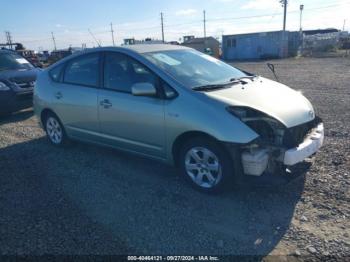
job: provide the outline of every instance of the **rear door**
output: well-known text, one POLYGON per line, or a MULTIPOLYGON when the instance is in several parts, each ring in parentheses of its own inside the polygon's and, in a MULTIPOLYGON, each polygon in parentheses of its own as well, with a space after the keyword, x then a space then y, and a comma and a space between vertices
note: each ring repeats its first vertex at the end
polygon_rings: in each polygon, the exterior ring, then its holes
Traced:
POLYGON ((152 97, 133 96, 131 90, 132 84, 149 82, 158 88, 159 78, 142 64, 127 55, 115 52, 110 52, 105 54, 104 63, 104 75, 103 88, 99 89, 98 103, 98 107, 101 132, 104 138, 104 142, 123 149, 157 157, 163 158, 165 150, 164 105, 164 100, 158 96, 152 97))
POLYGON ((100 53, 92 53, 90 54, 83 55, 68 61, 65 66, 61 79, 61 83, 54 85, 54 91, 53 95, 54 105, 54 111, 56 112, 63 123, 69 135, 81 139, 90 139, 95 136, 96 136, 99 131, 99 127, 97 107, 97 102, 98 88, 100 80, 99 76, 100 66, 100 53))

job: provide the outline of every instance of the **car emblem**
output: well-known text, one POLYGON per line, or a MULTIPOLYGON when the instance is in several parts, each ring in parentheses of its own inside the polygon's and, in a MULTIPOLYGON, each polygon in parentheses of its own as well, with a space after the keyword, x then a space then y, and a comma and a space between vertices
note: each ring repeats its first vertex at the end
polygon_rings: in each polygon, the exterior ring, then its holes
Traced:
POLYGON ((311 109, 309 112, 309 114, 310 118, 314 118, 314 113, 311 109))

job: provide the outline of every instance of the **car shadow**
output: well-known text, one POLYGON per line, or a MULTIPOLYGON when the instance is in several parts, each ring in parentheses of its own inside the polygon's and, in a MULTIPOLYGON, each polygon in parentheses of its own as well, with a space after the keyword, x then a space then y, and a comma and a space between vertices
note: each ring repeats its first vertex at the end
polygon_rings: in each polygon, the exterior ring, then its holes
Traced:
POLYGON ((34 114, 34 112, 32 108, 30 109, 28 109, 17 112, 6 114, 8 115, 1 115, 0 113, 0 125, 14 122, 18 122, 23 121, 33 116, 34 114))
MULTIPOLYGON (((276 247, 290 226, 295 207, 304 189, 305 175, 307 168, 300 168, 298 177, 287 185, 272 189, 247 188, 232 185, 232 190, 220 195, 208 195, 195 191, 178 176, 173 168, 158 162, 118 151, 80 143, 75 143, 67 148, 56 148, 49 144, 45 138, 41 138, 0 149, 1 180, 6 184, 18 183, 29 178, 36 186, 34 194, 37 198, 32 201, 47 201, 47 205, 41 206, 39 212, 53 214, 57 204, 56 192, 60 192, 70 206, 74 206, 75 210, 64 209, 60 214, 65 220, 69 227, 78 227, 61 242, 64 248, 79 232, 80 223, 75 220, 91 221, 106 232, 106 236, 101 237, 102 244, 107 239, 119 239, 115 243, 123 243, 123 250, 131 251, 135 254, 156 255, 167 255, 171 254, 182 255, 251 255, 263 257, 271 253, 276 247), (72 211, 80 215, 72 219, 72 211), (44 188, 50 188, 49 192, 44 188)), ((107 245, 101 252, 93 248, 87 252, 93 254, 104 252, 108 254, 119 254, 121 249, 111 244, 107 245)), ((10 208, 6 215, 14 217, 21 207, 20 203, 10 208)), ((47 223, 52 223, 57 217, 46 216, 47 223)), ((7 199, 6 192, 1 190, 1 197, 7 199)), ((50 255, 51 251, 48 246, 46 250, 50 255)), ((31 212, 26 217, 30 220, 31 212)), ((87 224, 82 222, 81 228, 87 224)))

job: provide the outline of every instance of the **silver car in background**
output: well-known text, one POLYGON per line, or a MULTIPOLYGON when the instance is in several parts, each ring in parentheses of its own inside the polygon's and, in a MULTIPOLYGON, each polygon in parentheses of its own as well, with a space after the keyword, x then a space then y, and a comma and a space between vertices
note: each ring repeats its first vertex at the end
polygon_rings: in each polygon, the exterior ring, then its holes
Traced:
POLYGON ((206 192, 219 191, 230 185, 230 180, 261 176, 282 171, 312 155, 322 146, 324 135, 323 125, 309 101, 299 92, 293 90, 282 84, 237 69, 219 60, 186 47, 167 45, 137 45, 125 47, 114 47, 91 49, 69 57, 49 67, 40 74, 37 80, 34 93, 35 111, 43 126, 51 143, 58 146, 64 145, 71 139, 90 142, 131 152, 157 159, 176 165, 181 173, 194 187, 206 192))

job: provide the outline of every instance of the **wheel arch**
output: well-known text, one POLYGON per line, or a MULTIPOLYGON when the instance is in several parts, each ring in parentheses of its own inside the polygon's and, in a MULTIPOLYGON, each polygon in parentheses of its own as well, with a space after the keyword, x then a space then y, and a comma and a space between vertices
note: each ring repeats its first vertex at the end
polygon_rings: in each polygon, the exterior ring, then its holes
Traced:
POLYGON ((45 122, 44 122, 46 118, 49 114, 52 114, 57 117, 57 118, 60 122, 60 118, 57 115, 52 109, 48 108, 44 108, 41 112, 40 115, 40 119, 41 123, 45 129, 45 122))
POLYGON ((214 141, 218 143, 223 149, 229 153, 227 149, 220 140, 209 134, 201 131, 187 131, 187 132, 180 134, 174 141, 171 152, 173 158, 173 162, 175 166, 178 166, 179 158, 179 154, 182 146, 189 140, 194 138, 195 137, 205 137, 214 141))

